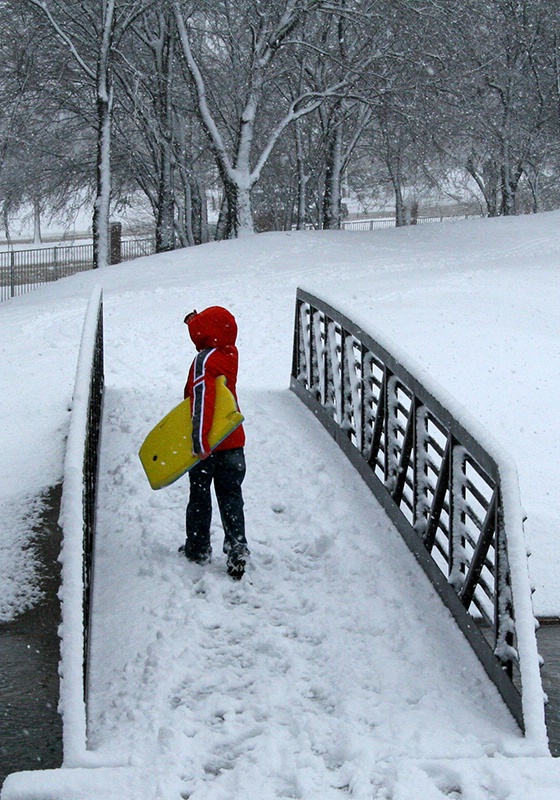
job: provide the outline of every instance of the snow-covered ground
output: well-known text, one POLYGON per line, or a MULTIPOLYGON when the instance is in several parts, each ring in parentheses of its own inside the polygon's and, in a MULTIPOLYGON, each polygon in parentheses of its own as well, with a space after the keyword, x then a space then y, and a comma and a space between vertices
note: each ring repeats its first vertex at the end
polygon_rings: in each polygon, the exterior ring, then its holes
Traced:
POLYGON ((2 369, 0 454, 2 515, 0 606, 5 618, 35 599, 32 558, 21 555, 41 490, 59 480, 82 321, 91 286, 99 282, 104 289, 106 384, 93 646, 91 743, 102 761, 130 765, 122 770, 74 772, 74 784, 62 792, 59 774, 34 778, 44 797, 112 796, 145 798, 332 798, 438 799, 551 798, 560 794, 560 772, 552 759, 508 758, 526 752, 519 734, 446 613, 429 613, 438 602, 404 546, 325 432, 288 391, 294 297, 297 284, 334 299, 400 346, 476 416, 512 454, 518 465, 538 614, 560 614, 560 580, 556 568, 555 524, 559 516, 556 403, 559 387, 560 313, 559 213, 513 219, 485 220, 362 233, 342 232, 269 234, 152 257, 67 279, 0 306, 2 369), (187 479, 159 492, 150 491, 135 453, 148 428, 181 397, 185 374, 193 354, 182 318, 187 311, 213 304, 227 305, 238 318, 241 362, 239 385, 248 438, 245 498, 253 564, 240 586, 225 577, 216 517, 214 563, 205 570, 185 563, 175 552, 182 539, 187 479))

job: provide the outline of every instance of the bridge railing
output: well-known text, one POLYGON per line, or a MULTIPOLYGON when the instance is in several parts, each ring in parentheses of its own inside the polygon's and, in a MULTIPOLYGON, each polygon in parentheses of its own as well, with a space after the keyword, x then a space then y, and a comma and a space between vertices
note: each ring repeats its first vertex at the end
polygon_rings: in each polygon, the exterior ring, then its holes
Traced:
POLYGON ((538 750, 547 751, 542 687, 520 506, 515 471, 507 456, 443 390, 429 389, 434 383, 416 367, 406 367, 407 357, 380 342, 332 306, 301 289, 297 291, 291 387, 327 428, 382 504, 459 625, 522 730, 535 741, 538 750))
POLYGON ((101 288, 96 288, 91 295, 85 316, 74 390, 64 469, 61 521, 63 536, 61 556, 62 572, 60 597, 62 608, 60 705, 63 723, 64 766, 79 766, 85 763, 87 747, 87 695, 94 538, 98 464, 104 382, 103 351, 103 305, 101 288))

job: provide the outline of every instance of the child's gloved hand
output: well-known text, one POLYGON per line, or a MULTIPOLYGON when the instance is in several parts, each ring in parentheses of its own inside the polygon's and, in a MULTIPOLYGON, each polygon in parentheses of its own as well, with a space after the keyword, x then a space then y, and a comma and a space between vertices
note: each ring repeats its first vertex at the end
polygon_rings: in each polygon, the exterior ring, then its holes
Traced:
POLYGON ((211 452, 194 452, 193 450, 193 455, 198 458, 202 460, 204 460, 208 458, 211 454, 211 452))

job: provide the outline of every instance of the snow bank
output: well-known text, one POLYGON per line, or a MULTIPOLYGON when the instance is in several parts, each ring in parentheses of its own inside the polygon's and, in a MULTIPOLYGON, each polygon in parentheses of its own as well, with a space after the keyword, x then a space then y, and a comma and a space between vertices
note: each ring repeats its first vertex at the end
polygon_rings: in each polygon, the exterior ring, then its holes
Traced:
POLYGON ((39 563, 33 549, 29 547, 29 541, 35 527, 38 523, 43 505, 41 499, 24 494, 14 497, 6 498, 0 506, 0 531, 9 531, 9 537, 0 535, 0 623, 7 622, 39 602, 43 595, 36 579, 39 563))

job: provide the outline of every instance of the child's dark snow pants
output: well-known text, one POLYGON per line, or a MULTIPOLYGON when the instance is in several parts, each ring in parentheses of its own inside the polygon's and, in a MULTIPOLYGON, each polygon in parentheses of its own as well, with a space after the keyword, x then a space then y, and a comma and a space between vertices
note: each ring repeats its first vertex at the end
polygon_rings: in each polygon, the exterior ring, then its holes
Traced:
POLYGON ((210 537, 210 529, 212 514, 211 486, 213 481, 224 532, 224 552, 228 554, 245 555, 249 553, 245 533, 245 526, 241 485, 246 471, 244 452, 243 447, 239 448, 214 451, 207 459, 201 461, 189 471, 190 487, 190 494, 186 512, 186 539, 185 554, 189 559, 203 563, 209 560, 212 552, 210 537))

